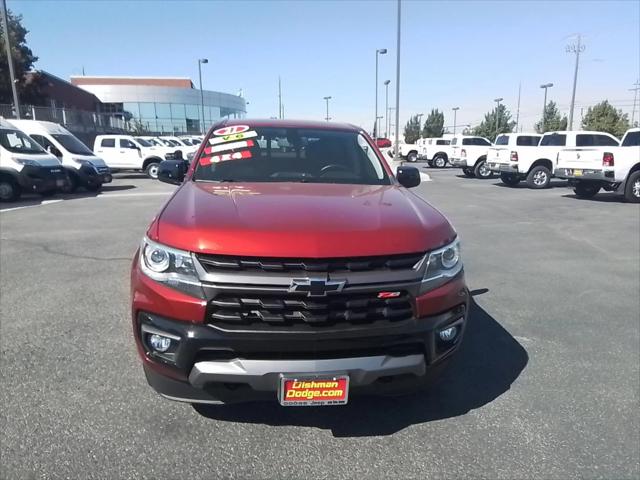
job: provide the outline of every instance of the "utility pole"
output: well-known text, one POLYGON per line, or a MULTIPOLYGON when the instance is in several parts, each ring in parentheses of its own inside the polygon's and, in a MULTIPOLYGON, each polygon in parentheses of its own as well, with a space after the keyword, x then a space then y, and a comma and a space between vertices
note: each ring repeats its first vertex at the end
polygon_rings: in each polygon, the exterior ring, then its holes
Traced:
POLYGON ((397 47, 396 76, 396 97, 395 126, 394 158, 398 160, 399 154, 399 116, 400 94, 400 75, 401 41, 401 0, 397 0, 397 47))
POLYGON ((379 133, 377 130, 378 104, 378 55, 382 55, 387 53, 387 48, 381 49, 376 49, 376 55, 375 78, 375 115, 374 120, 375 118, 374 130, 376 130, 374 133, 374 139, 378 137, 379 133))
POLYGON ((208 64, 208 59, 204 58, 198 59, 199 79, 199 85, 201 100, 201 108, 202 122, 200 130, 202 134, 206 133, 205 128, 205 124, 204 103, 203 94, 202 81, 202 77, 201 64, 208 64))
POLYGON ((324 96, 326 97, 323 97, 326 102, 326 121, 328 122, 330 121, 329 112, 329 100, 333 97, 329 96, 324 96))
POLYGON ((638 81, 634 84, 634 88, 628 90, 633 91, 634 91, 634 97, 631 122, 631 127, 634 127, 635 116, 638 93, 640 89, 640 80, 636 80, 638 81))
POLYGON ((386 80, 384 83, 386 92, 385 99, 385 133, 384 137, 388 139, 389 121, 389 117, 388 96, 388 89, 390 81, 391 80, 386 80))
POLYGON ((6 5, 6 0, 2 0, 2 16, 4 39, 9 70, 12 91, 14 102, 15 113, 17 119, 21 119, 19 101, 17 92, 16 83, 13 60, 11 50, 10 37, 8 27, 8 17, 6 5))
POLYGON ((421 123, 421 117, 425 115, 422 113, 416 114, 416 116, 418 122, 418 136, 420 139, 421 135, 422 126, 421 123))
POLYGON ((495 132, 497 138, 499 127, 499 117, 500 109, 499 111, 500 103, 503 99, 501 96, 500 98, 493 99, 496 103, 497 104, 496 109, 496 123, 495 132))
POLYGON ((457 111, 458 111, 460 107, 453 107, 452 109, 454 113, 453 131, 453 135, 455 135, 456 131, 457 119, 457 111))
POLYGON ((569 118, 568 130, 571 131, 573 126, 573 118, 575 102, 575 98, 577 81, 579 62, 580 53, 585 50, 585 45, 581 44, 581 36, 582 35, 578 34, 577 39, 577 43, 571 44, 566 46, 567 53, 573 53, 576 55, 573 85, 571 101, 570 107, 569 118))
POLYGON ((516 123, 515 128, 515 132, 518 132, 519 120, 520 103, 521 99, 521 82, 519 82, 518 99, 517 106, 516 123))
POLYGON ((540 85, 540 88, 544 89, 544 99, 542 115, 542 121, 541 123, 542 127, 542 131, 544 134, 545 130, 545 120, 546 110, 547 94, 548 88, 553 87, 553 83, 548 83, 546 84, 540 85))
POLYGON ((279 75, 278 80, 278 91, 279 105, 279 109, 278 118, 281 119, 283 118, 283 111, 282 100, 281 83, 281 79, 279 75))

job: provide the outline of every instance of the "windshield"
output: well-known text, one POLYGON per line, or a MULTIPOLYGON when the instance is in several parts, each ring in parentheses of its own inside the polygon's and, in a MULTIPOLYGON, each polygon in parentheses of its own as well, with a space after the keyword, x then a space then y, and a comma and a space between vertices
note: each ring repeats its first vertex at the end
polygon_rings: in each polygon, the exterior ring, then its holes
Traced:
POLYGON ((509 140, 509 136, 507 135, 502 135, 498 136, 495 142, 495 145, 508 145, 509 140))
POLYGON ((169 145, 174 146, 180 146, 182 145, 178 142, 172 139, 170 139, 166 141, 170 142, 169 143, 169 145))
POLYGON ((135 140, 143 147, 152 147, 153 145, 147 140, 140 137, 135 137, 135 140))
POLYGON ((51 136, 58 142, 62 145, 62 147, 72 154, 85 155, 90 156, 94 156, 94 153, 85 145, 78 139, 74 136, 70 134, 52 134, 51 136))
POLYGON ((356 132, 327 130, 302 129, 256 128, 257 129, 233 135, 233 139, 222 136, 214 136, 208 139, 206 147, 199 158, 193 179, 197 181, 242 182, 297 182, 387 185, 391 182, 373 148, 363 136, 356 132))
POLYGON ((628 132, 626 135, 622 144, 622 146, 626 147, 631 146, 640 146, 640 131, 634 131, 632 132, 628 132))
POLYGON ((0 145, 5 149, 13 153, 34 154, 46 154, 47 152, 38 144, 24 133, 18 130, 0 129, 0 145))

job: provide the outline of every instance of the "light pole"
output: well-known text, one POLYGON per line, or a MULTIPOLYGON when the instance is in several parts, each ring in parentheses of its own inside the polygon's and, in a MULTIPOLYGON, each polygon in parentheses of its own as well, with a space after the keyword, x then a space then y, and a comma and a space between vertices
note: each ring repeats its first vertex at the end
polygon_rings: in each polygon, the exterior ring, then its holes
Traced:
POLYGON ((201 65, 203 64, 207 64, 209 59, 203 58, 202 59, 198 59, 199 79, 199 83, 201 98, 201 108, 202 120, 201 129, 201 134, 204 134, 205 117, 204 112, 204 104, 202 84, 202 80, 201 65))
POLYGON ((395 100, 396 104, 395 117, 395 127, 394 158, 398 160, 399 152, 399 117, 400 95, 400 83, 401 39, 401 0, 398 0, 397 5, 397 24, 396 63, 396 95, 395 100))
POLYGON ((581 44, 581 36, 582 35, 578 34, 577 39, 577 43, 565 46, 568 53, 575 53, 576 57, 572 94, 569 117, 569 121, 568 130, 571 131, 573 124, 573 117, 575 102, 575 97, 577 81, 579 62, 580 53, 585 50, 585 45, 581 44))
POLYGON ((390 80, 386 80, 384 83, 386 92, 385 105, 385 138, 388 138, 389 122, 389 118, 388 113, 389 115, 388 98, 388 87, 390 83, 390 80))
MULTIPOLYGON (((377 131, 378 102, 378 55, 382 55, 387 53, 387 48, 381 49, 376 49, 376 56, 375 79, 375 118, 376 124, 373 125, 377 131)), ((378 137, 378 133, 376 130, 374 133, 374 139, 378 137)))
POLYGON ((631 122, 631 126, 633 129, 635 122, 635 117, 636 107, 638 92, 640 89, 640 80, 638 80, 634 85, 634 89, 629 89, 630 91, 634 91, 634 96, 632 113, 631 122))
POLYGON ((416 115, 418 122, 418 138, 422 137, 421 136, 421 132, 422 128, 421 123, 421 117, 425 114, 421 113, 418 113, 420 114, 416 114, 416 115))
POLYGON ((385 117, 381 116, 377 116, 376 121, 376 131, 379 131, 379 124, 381 119, 385 117))
POLYGON ((494 99, 494 100, 497 104, 496 109, 496 130, 495 128, 496 138, 498 134, 499 122, 499 110, 500 102, 504 99, 502 97, 494 99))
POLYGON ((460 107, 453 107, 452 109, 454 113, 453 132, 454 136, 456 132, 457 118, 457 111, 458 111, 460 107))
POLYGON ((328 122, 330 121, 329 112, 329 100, 333 97, 329 96, 324 96, 326 97, 323 97, 326 102, 326 121, 328 122))
POLYGON ((20 111, 19 100, 17 92, 16 83, 13 60, 11 52, 10 36, 8 28, 8 22, 6 4, 6 0, 0 0, 2 3, 2 19, 4 38, 10 79, 17 120, 21 118, 20 111))
POLYGON ((544 134, 545 130, 545 115, 546 111, 547 93, 548 88, 553 87, 553 83, 547 83, 539 86, 544 89, 544 98, 542 120, 542 131, 544 134))

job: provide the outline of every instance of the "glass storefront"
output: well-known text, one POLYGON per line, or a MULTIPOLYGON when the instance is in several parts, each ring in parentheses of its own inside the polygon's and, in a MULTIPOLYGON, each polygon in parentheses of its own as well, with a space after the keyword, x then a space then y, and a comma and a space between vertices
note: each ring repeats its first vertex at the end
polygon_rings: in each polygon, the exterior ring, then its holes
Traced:
MULTIPOLYGON (((122 103, 104 103, 101 109, 103 113, 108 113, 123 117, 125 122, 138 122, 151 133, 168 134, 200 133, 200 125, 202 118, 202 107, 198 104, 185 104, 150 102, 126 102, 122 103)), ((205 128, 223 117, 234 118, 242 118, 245 113, 236 110, 205 105, 204 111, 205 128)))

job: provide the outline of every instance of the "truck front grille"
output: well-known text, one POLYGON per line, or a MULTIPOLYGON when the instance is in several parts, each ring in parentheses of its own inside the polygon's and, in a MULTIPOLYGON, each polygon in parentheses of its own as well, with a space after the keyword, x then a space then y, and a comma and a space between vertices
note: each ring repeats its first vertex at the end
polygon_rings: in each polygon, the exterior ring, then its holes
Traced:
POLYGON ((197 258, 208 273, 213 273, 217 271, 255 271, 278 272, 320 272, 394 270, 411 269, 424 257, 425 253, 418 253, 383 256, 311 259, 307 258, 277 258, 255 257, 243 257, 222 255, 198 254, 197 258))
POLYGON ((258 294, 221 294, 210 300, 208 308, 208 322, 216 325, 234 327, 251 326, 263 329, 298 326, 306 328, 317 328, 342 325, 349 326, 368 324, 376 322, 395 322, 412 318, 413 313, 409 294, 403 291, 397 298, 378 298, 378 292, 353 295, 345 293, 313 298, 295 293, 289 293, 276 295, 258 294))

